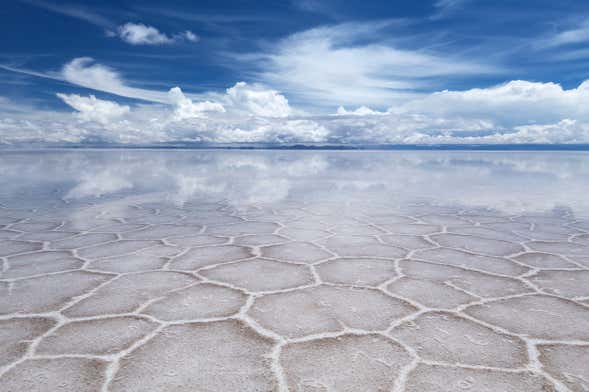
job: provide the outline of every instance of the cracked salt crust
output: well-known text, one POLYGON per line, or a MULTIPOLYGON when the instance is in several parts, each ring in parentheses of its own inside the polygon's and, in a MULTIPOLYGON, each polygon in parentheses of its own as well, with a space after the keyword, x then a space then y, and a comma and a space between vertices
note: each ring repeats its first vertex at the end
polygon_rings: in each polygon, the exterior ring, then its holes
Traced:
POLYGON ((128 205, 74 207, 84 221, 70 221, 68 211, 0 209, 0 391, 121 391, 219 390, 230 391, 459 391, 585 391, 589 386, 589 290, 589 222, 569 217, 491 215, 426 205, 403 211, 346 206, 345 215, 335 206, 306 204, 302 205, 233 207, 225 201, 172 207, 162 203, 134 201, 128 205))

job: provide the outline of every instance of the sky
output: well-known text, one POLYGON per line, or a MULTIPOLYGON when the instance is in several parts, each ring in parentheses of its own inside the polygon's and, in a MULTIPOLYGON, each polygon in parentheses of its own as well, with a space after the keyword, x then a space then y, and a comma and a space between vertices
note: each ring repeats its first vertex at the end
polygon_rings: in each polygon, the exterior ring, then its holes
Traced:
POLYGON ((27 144, 113 144, 206 143, 432 144, 589 143, 589 3, 585 0, 474 0, 354 1, 332 0, 271 1, 92 1, 10 0, 0 10, 0 147, 27 144))

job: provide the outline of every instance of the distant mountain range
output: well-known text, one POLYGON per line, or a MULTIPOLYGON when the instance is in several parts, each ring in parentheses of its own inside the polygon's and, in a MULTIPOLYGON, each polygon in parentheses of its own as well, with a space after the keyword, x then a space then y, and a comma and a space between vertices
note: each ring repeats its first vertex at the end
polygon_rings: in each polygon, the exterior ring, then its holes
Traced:
POLYGON ((274 144, 252 143, 211 144, 203 143, 164 143, 139 145, 135 144, 131 145, 121 144, 97 143, 69 144, 10 144, 0 145, 0 150, 23 149, 140 149, 189 149, 200 150, 211 149, 234 150, 470 150, 493 151, 589 151, 589 144, 434 144, 376 144, 372 145, 334 144, 274 144))

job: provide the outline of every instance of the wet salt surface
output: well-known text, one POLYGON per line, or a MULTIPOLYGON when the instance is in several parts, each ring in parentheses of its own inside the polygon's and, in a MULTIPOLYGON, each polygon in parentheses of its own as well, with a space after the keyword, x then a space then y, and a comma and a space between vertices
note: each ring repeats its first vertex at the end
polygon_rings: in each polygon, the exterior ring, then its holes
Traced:
POLYGON ((589 153, 369 152, 174 151, 46 151, 42 152, 0 152, 0 391, 156 391, 203 390, 244 391, 589 391, 589 153))

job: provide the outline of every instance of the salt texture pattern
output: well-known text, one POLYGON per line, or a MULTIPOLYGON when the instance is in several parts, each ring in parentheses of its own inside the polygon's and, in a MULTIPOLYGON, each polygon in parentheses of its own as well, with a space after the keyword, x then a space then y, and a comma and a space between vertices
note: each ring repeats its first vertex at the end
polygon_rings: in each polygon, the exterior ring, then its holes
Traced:
POLYGON ((0 391, 178 391, 183 390, 266 391, 589 391, 589 204, 589 187, 574 169, 588 166, 588 154, 538 155, 413 152, 392 153, 78 151, 74 152, 0 153, 0 167, 4 169, 0 192, 0 391), (113 191, 112 184, 94 183, 92 173, 106 171, 134 185, 113 191), (515 177, 523 183, 520 190, 501 186, 504 179, 513 187, 515 177), (569 174, 553 177, 555 169, 569 174), (480 173, 481 164, 492 174, 480 173))

